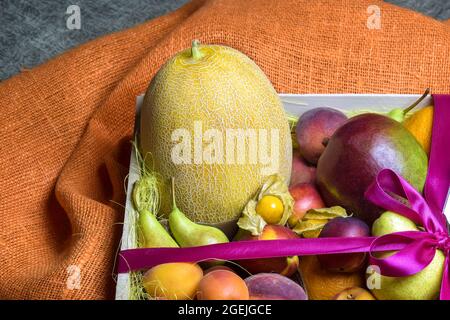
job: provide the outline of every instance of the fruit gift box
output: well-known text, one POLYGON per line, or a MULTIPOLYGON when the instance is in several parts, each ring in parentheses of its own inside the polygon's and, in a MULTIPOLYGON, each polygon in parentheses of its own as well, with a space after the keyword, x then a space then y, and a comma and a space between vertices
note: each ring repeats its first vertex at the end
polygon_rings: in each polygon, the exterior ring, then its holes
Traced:
POLYGON ((423 299, 450 299, 449 254, 450 245, 445 206, 450 183, 449 137, 445 125, 450 123, 450 96, 429 94, 429 89, 422 95, 334 94, 278 94, 260 68, 249 58, 235 49, 218 45, 203 45, 194 40, 192 47, 180 52, 164 64, 151 82, 145 95, 138 97, 134 140, 127 185, 127 197, 121 249, 118 255, 116 299, 172 299, 227 300, 266 299, 304 300, 343 299, 362 300, 423 299))

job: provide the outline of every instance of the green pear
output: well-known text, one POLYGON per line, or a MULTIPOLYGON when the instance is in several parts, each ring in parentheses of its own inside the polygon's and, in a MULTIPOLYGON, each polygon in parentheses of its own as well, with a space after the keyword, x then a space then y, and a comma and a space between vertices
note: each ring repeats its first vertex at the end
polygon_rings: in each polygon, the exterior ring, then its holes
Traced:
POLYGON ((157 219, 156 216, 149 211, 145 209, 139 212, 139 221, 138 225, 140 229, 141 243, 141 247, 149 248, 162 247, 179 247, 175 241, 157 219))
POLYGON ((170 230, 175 239, 181 247, 191 247, 230 242, 227 237, 220 229, 210 226, 198 224, 192 221, 177 207, 175 199, 175 190, 174 181, 173 177, 171 181, 172 187, 172 211, 169 215, 168 221, 170 230))
POLYGON ((372 235, 376 236, 380 236, 396 232, 409 231, 419 231, 415 223, 409 219, 399 214, 395 213, 391 211, 386 211, 373 223, 372 228, 372 235))
MULTIPOLYGON (((424 269, 418 273, 407 277, 388 277, 377 274, 374 276, 380 276, 380 280, 378 288, 370 289, 378 300, 433 300, 438 298, 440 290, 444 265, 445 257, 441 250, 437 250, 434 258, 430 264, 424 269)), ((380 236, 394 232, 407 231, 415 231, 419 230, 413 221, 405 217, 390 211, 386 211, 375 221, 372 227, 372 236, 380 236)), ((393 254, 395 252, 385 252, 377 255, 379 257, 385 257, 393 254)))

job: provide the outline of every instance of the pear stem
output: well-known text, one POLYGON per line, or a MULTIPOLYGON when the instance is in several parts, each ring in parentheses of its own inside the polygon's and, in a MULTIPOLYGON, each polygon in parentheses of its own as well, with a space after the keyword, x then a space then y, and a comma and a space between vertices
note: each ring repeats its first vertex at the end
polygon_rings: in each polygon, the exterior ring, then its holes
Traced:
POLYGON ((191 57, 196 60, 197 60, 203 57, 204 55, 200 50, 199 46, 200 44, 199 40, 196 39, 192 41, 191 52, 191 57))
POLYGON ((430 92, 430 88, 427 88, 423 95, 415 102, 410 106, 403 110, 403 114, 405 115, 413 109, 421 102, 427 97, 430 92))
POLYGON ((172 197, 172 201, 173 209, 177 208, 175 197, 175 186, 174 177, 171 177, 171 185, 172 197))

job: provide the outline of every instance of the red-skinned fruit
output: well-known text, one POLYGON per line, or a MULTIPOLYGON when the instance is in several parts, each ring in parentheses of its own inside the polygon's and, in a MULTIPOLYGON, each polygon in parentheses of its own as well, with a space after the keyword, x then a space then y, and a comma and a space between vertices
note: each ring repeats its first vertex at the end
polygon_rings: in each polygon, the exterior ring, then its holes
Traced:
POLYGON ((291 186, 296 184, 303 183, 309 183, 313 184, 315 182, 316 170, 314 166, 308 164, 301 156, 299 150, 294 150, 293 153, 292 166, 290 184, 291 186))
POLYGON ((289 188, 289 192, 294 199, 294 205, 293 212, 288 220, 289 225, 294 228, 298 221, 302 219, 305 214, 308 210, 313 209, 324 208, 325 206, 319 193, 313 184, 305 183, 294 185, 289 188))
POLYGON ((251 300, 307 300, 307 296, 303 288, 296 282, 284 276, 273 273, 260 273, 244 279, 249 290, 251 300))
MULTIPOLYGON (((318 238, 340 237, 338 238, 353 237, 365 237, 370 236, 370 230, 367 224, 361 220, 353 217, 342 218, 342 217, 338 217, 331 220, 325 225, 318 238)), ((322 267, 330 271, 341 272, 354 272, 360 270, 364 265, 366 258, 366 253, 346 253, 344 254, 338 254, 318 255, 318 259, 322 267)))
POLYGON ((306 161, 316 165, 329 140, 334 133, 343 123, 347 121, 347 116, 339 110, 323 107, 310 110, 301 115, 297 123, 295 130, 300 153, 306 161))
POLYGON ((366 199, 364 194, 369 185, 373 183, 381 169, 391 169, 401 176, 420 192, 422 192, 427 173, 428 164, 427 155, 418 142, 402 124, 388 117, 382 115, 368 113, 353 117, 340 127, 330 139, 325 150, 321 156, 317 166, 316 182, 323 199, 327 206, 340 205, 370 225, 385 211, 366 199))

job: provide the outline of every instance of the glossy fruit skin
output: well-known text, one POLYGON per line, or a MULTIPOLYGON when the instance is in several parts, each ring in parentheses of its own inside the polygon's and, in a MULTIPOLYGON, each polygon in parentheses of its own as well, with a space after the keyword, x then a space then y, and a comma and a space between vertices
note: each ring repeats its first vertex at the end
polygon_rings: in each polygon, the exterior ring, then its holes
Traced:
POLYGON ((200 282, 197 295, 198 300, 249 300, 249 292, 246 284, 242 278, 241 278, 233 272, 226 270, 214 270, 205 275, 200 282))
POLYGON ((306 291, 310 300, 331 300, 338 293, 347 288, 356 286, 361 287, 365 285, 365 279, 363 273, 359 272, 347 273, 332 272, 325 269, 321 266, 316 256, 302 256, 300 259, 300 264, 299 271, 306 291))
MULTIPOLYGON (((365 237, 370 236, 370 230, 366 223, 359 219, 351 217, 346 218, 338 217, 331 220, 325 225, 318 238, 339 237, 365 237)), ((364 265, 366 258, 366 253, 347 253, 345 254, 340 254, 318 255, 319 262, 326 270, 337 272, 354 272, 360 270, 364 265)))
POLYGON ((326 143, 336 130, 338 128, 347 120, 347 116, 339 110, 323 107, 310 110, 301 115, 295 129, 299 150, 302 157, 308 162, 312 164, 316 164, 325 148, 326 143))
POLYGON ((292 166, 290 184, 291 186, 296 184, 303 183, 311 183, 311 184, 315 183, 316 171, 316 167, 309 164, 302 158, 299 151, 296 149, 293 151, 292 166))
POLYGON ((434 109, 433 106, 428 106, 414 113, 402 123, 411 133, 417 140, 428 155, 430 154, 431 139, 433 120, 434 109))
MULTIPOLYGON (((253 274, 260 273, 274 272, 282 275, 289 276, 293 275, 297 271, 299 260, 297 256, 291 257, 269 258, 245 260, 236 261, 239 264, 249 272, 253 274)), ((262 233, 258 236, 253 236, 248 232, 241 230, 234 239, 238 241, 257 240, 269 240, 292 239, 298 239, 298 235, 288 228, 280 225, 266 225, 262 233)))
POLYGON ((367 188, 374 180, 379 171, 385 168, 391 169, 404 178, 418 190, 422 192, 427 172, 428 160, 425 153, 415 138, 398 122, 382 115, 369 113, 353 117, 337 130, 330 140, 318 163, 316 181, 321 195, 327 206, 339 205, 344 207, 350 212, 370 225, 381 214, 382 210, 365 199, 364 194, 367 188))
POLYGON ((274 224, 278 223, 281 219, 284 211, 284 207, 282 201, 278 197, 270 195, 266 195, 261 198, 258 202, 256 206, 256 213, 260 215, 268 224, 274 224))
POLYGON ((246 284, 249 289, 251 300, 308 300, 307 296, 303 288, 296 282, 284 276, 273 273, 258 273, 260 274, 253 275, 245 279, 246 284))
POLYGON ((200 282, 203 276, 203 271, 197 264, 189 263, 166 263, 154 267, 150 269, 144 274, 143 285, 150 297, 158 299, 173 300, 178 300, 193 299, 195 296, 200 282))
POLYGON ((289 187, 289 191, 295 202, 294 203, 293 212, 288 220, 289 226, 294 227, 298 221, 302 219, 305 214, 308 210, 313 209, 324 208, 325 205, 319 193, 316 188, 313 184, 305 183, 302 183, 289 187))
POLYGON ((333 300, 376 300, 376 298, 367 290, 363 288, 359 287, 352 287, 344 290, 335 296, 333 300))

